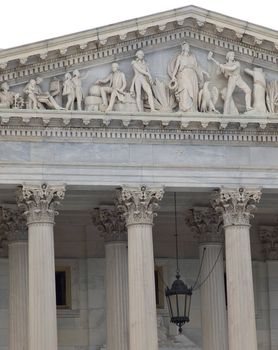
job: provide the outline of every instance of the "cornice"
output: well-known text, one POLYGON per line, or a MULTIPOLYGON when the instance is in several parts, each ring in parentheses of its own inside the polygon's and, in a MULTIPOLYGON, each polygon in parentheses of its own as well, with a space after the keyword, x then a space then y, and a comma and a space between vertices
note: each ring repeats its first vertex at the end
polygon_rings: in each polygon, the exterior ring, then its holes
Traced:
POLYGON ((0 111, 0 126, 2 131, 4 126, 9 126, 15 129, 28 126, 30 127, 49 126, 57 128, 74 127, 78 124, 78 128, 87 127, 90 129, 93 127, 108 128, 121 128, 125 130, 132 129, 140 129, 148 127, 163 130, 167 129, 186 130, 200 130, 204 131, 217 130, 231 130, 235 131, 250 130, 254 133, 269 129, 272 134, 276 134, 278 126, 278 113, 273 114, 269 113, 265 114, 255 113, 247 113, 236 115, 209 113, 203 113, 197 112, 193 113, 174 112, 176 113, 128 112, 111 112, 105 113, 101 112, 50 110, 32 110, 4 109, 0 111))
POLYGON ((0 51, 0 68, 3 72, 0 76, 0 81, 22 78, 36 74, 43 74, 51 70, 62 69, 80 64, 96 63, 108 57, 115 59, 115 55, 119 55, 133 51, 140 47, 145 48, 150 46, 154 48, 164 42, 180 40, 184 37, 226 49, 231 48, 236 52, 268 62, 276 64, 278 46, 277 31, 269 29, 210 11, 193 6, 188 6, 177 9, 114 24, 34 43, 0 51), (272 43, 272 48, 267 50, 262 47, 264 42, 272 43), (225 29, 234 32, 234 38, 228 38, 225 29), (206 24, 213 25, 214 31, 207 32, 206 24), (12 61, 17 62, 17 67, 7 65, 12 61), (31 64, 36 56, 38 61, 31 64), (252 45, 247 45, 251 37, 252 45), (192 19, 195 24, 192 25, 192 19))
POLYGON ((0 126, 0 141, 25 142, 41 142, 42 140, 50 142, 97 143, 116 143, 145 144, 210 144, 219 145, 272 146, 277 146, 278 142, 278 129, 255 130, 228 129, 224 130, 220 129, 206 129, 198 128, 194 130, 193 128, 184 129, 180 127, 174 127, 170 129, 159 127, 156 128, 144 127, 142 123, 141 126, 120 127, 106 126, 63 126, 54 126, 4 125, 0 126))

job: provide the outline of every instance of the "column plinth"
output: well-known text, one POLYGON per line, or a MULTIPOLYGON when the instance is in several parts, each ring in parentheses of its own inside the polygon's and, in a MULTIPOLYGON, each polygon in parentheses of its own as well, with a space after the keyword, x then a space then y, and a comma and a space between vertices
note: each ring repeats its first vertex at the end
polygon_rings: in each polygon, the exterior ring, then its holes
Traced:
POLYGON ((194 208, 186 213, 186 223, 194 234, 199 244, 199 250, 200 262, 202 266, 200 274, 199 283, 205 282, 200 286, 201 304, 201 314, 203 350, 228 350, 228 337, 227 316, 225 298, 224 273, 223 250, 223 244, 222 221, 219 215, 211 208, 206 208, 194 208))
POLYGON ((9 268, 9 350, 28 350, 28 252, 27 229, 26 220, 20 211, 6 208, 2 208, 1 212, 2 216, 2 221, 8 242, 9 268))
POLYGON ((54 243, 53 230, 54 218, 57 213, 55 209, 60 200, 64 198, 64 186, 58 186, 54 187, 46 185, 40 186, 23 186, 18 193, 18 204, 24 207, 27 220, 28 230, 29 295, 29 327, 28 350, 53 350, 57 349, 57 330, 56 307, 55 282, 54 243))
POLYGON ((128 268, 127 245, 127 237, 125 221, 119 213, 114 209, 95 209, 92 215, 93 222, 104 238, 105 244, 106 281, 106 313, 107 335, 107 350, 128 350, 128 268))
POLYGON ((255 205, 259 202, 261 195, 260 190, 249 188, 236 188, 228 189, 222 188, 216 195, 212 203, 216 209, 222 214, 224 222, 225 234, 226 262, 227 285, 228 305, 228 322, 229 344, 229 350, 257 350, 257 343, 253 285, 250 240, 250 222, 251 212, 255 209, 255 205))
POLYGON ((152 233, 153 218, 155 214, 154 209, 159 205, 156 203, 162 199, 163 191, 161 188, 149 188, 143 187, 124 187, 119 194, 118 198, 121 208, 125 211, 126 223, 128 231, 128 268, 129 290, 129 325, 130 339, 129 350, 144 350, 148 349, 155 350, 158 348, 156 312, 154 269, 153 240, 152 233))

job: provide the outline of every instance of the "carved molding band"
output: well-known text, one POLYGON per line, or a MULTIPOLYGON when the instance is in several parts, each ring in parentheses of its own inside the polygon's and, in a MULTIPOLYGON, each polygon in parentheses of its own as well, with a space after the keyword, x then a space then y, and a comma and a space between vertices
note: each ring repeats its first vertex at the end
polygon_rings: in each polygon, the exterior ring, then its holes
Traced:
POLYGON ((84 128, 65 127, 61 128, 51 127, 45 128, 41 127, 19 126, 15 128, 7 126, 0 126, 0 136, 6 140, 18 140, 19 138, 23 140, 34 140, 46 137, 49 139, 55 139, 56 142, 64 142, 66 139, 70 141, 74 140, 78 142, 97 140, 105 140, 105 142, 117 143, 121 142, 136 143, 142 143, 142 140, 157 143, 182 144, 186 143, 207 144, 225 144, 229 143, 238 145, 239 143, 248 144, 261 143, 262 148, 268 144, 276 144, 278 141, 278 133, 273 130, 265 131, 248 131, 226 130, 182 130, 178 129, 174 130, 160 129, 159 130, 136 128, 121 128, 115 129, 111 127, 107 128, 98 127, 84 128))
POLYGON ((152 35, 148 35, 141 39, 138 38, 117 43, 115 48, 115 44, 105 47, 99 46, 99 49, 85 50, 65 57, 43 61, 38 63, 30 64, 14 69, 6 69, 0 76, 0 82, 4 81, 17 79, 26 80, 26 77, 54 70, 57 72, 64 71, 68 67, 79 67, 81 63, 92 66, 95 61, 97 65, 99 61, 105 59, 109 62, 109 56, 111 61, 115 60, 115 55, 121 57, 124 53, 125 57, 129 57, 139 48, 145 48, 150 46, 155 47, 168 42, 172 43, 175 45, 183 39, 191 39, 197 47, 200 47, 200 42, 215 48, 219 47, 232 50, 270 63, 274 65, 277 63, 277 57, 274 52, 252 47, 252 46, 235 40, 227 39, 207 33, 199 29, 197 31, 185 29, 179 30, 175 29, 152 35))
POLYGON ((278 226, 261 226, 259 232, 259 236, 261 241, 263 245, 265 256, 267 260, 278 260, 278 226))
POLYGON ((96 208, 92 213, 92 221, 93 223, 104 238, 105 242, 118 241, 127 241, 127 230, 125 224, 125 220, 121 213, 115 208, 113 209, 100 208, 96 208))
POLYGON ((41 185, 34 186, 28 185, 24 185, 18 190, 17 195, 17 201, 19 206, 25 209, 24 215, 26 215, 27 219, 27 225, 35 223, 49 223, 54 224, 54 217, 59 214, 55 209, 60 202, 58 202, 64 198, 65 190, 65 186, 52 186, 45 184, 41 185))
POLYGON ((3 230, 4 231, 8 241, 10 243, 18 241, 26 241, 28 237, 28 229, 26 221, 26 217, 24 216, 22 211, 18 209, 2 208, 1 209, 1 226, 3 230))
POLYGON ((222 242, 224 237, 222 229, 223 227, 223 221, 221 217, 213 208, 209 207, 204 207, 200 208, 194 208, 187 211, 185 215, 185 221, 186 225, 190 228, 198 242, 201 243, 218 242, 222 242))
POLYGON ((214 193, 211 203, 215 210, 223 216, 224 226, 239 225, 245 225, 249 226, 250 218, 253 216, 252 213, 256 208, 256 205, 259 201, 261 197, 261 191, 257 188, 221 188, 220 190, 214 193))
POLYGON ((118 193, 118 208, 123 211, 126 219, 126 225, 141 224, 153 224, 153 219, 156 215, 155 211, 158 207, 158 202, 162 199, 164 192, 161 187, 148 187, 144 186, 138 187, 131 187, 123 186, 121 190, 118 193))

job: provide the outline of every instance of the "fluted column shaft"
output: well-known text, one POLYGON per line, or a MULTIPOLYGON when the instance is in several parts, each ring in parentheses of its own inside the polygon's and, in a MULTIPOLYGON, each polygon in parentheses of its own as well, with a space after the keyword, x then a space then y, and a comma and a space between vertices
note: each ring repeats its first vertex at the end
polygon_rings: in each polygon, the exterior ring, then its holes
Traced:
POLYGON ((29 243, 29 330, 29 349, 32 350, 38 349, 45 350, 57 349, 57 331, 56 308, 55 279, 54 249, 53 228, 53 223, 44 223, 32 223, 28 225, 29 243))
POLYGON ((155 292, 154 267, 153 246, 152 229, 152 225, 148 224, 140 224, 138 225, 128 225, 128 265, 129 287, 129 306, 130 344, 130 349, 135 350, 151 349, 154 350, 158 348, 157 331, 156 309, 155 292))
POLYGON ((154 208, 162 197, 163 193, 162 189, 147 188, 143 186, 140 188, 123 188, 119 196, 120 201, 126 213, 126 221, 128 232, 128 267, 129 289, 129 325, 130 339, 129 350, 158 350, 157 328, 154 273, 154 262, 152 228, 154 212, 154 208))
POLYGON ((249 225, 240 226, 225 226, 225 233, 226 261, 227 288, 228 302, 229 343, 230 350, 243 350, 245 349, 256 350, 257 348, 256 327, 255 318, 254 297, 252 271, 250 243, 249 225))
POLYGON ((257 350, 257 344, 253 285, 252 271, 250 241, 250 221, 251 213, 255 208, 255 204, 260 200, 261 192, 257 189, 244 188, 224 189, 220 190, 214 203, 217 209, 221 211, 223 216, 225 232, 226 264, 227 285, 228 307, 228 320, 229 350, 257 350))
POLYGON ((13 241, 9 243, 9 350, 28 350, 28 244, 27 240, 17 241, 13 241))
POLYGON ((128 266, 127 245, 127 241, 107 241, 105 245, 106 273, 106 291, 107 323, 107 350, 128 350, 128 266))
POLYGON ((202 328, 203 350, 228 350, 228 344, 227 316, 225 299, 224 276, 223 255, 222 242, 204 242, 199 245, 200 259, 203 255, 203 262, 200 277, 200 282, 205 281, 201 286, 200 290, 201 296, 201 314, 202 328))
POLYGON ((200 285, 202 336, 203 350, 228 350, 228 329, 225 296, 224 273, 223 248, 223 220, 215 210, 211 207, 196 207, 187 211, 185 221, 193 233, 199 244, 199 251, 201 268, 199 281, 200 285))
POLYGON ((26 219, 23 215, 22 211, 14 208, 1 208, 1 226, 3 231, 6 236, 8 243, 9 267, 9 350, 28 350, 28 248, 26 219))
POLYGON ((56 307, 55 282, 54 247, 53 228, 54 224, 55 208, 59 199, 63 199, 64 193, 64 187, 55 187, 43 185, 41 186, 23 186, 18 195, 18 201, 20 205, 24 206, 26 210, 25 214, 27 218, 28 231, 29 277, 29 327, 28 350, 53 350, 57 349, 57 330, 56 307))

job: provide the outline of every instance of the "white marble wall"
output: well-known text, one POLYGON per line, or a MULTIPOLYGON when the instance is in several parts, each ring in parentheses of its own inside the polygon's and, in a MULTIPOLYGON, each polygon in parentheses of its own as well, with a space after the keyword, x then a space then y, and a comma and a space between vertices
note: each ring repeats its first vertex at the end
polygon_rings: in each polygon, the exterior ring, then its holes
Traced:
MULTIPOLYGON (((72 310, 58 310, 58 336, 59 350, 99 350, 100 346, 105 344, 106 335, 105 294, 105 262, 103 258, 91 258, 87 259, 56 259, 56 266, 70 266, 72 271, 72 310)), ((278 261, 261 262, 255 261, 253 265, 253 274, 255 290, 256 318, 259 350, 278 350, 278 261)), ((0 259, 0 350, 8 350, 8 259, 0 259)), ((184 327, 184 334, 199 347, 201 347, 201 319, 199 290, 192 296, 191 322, 184 327)), ((198 272, 198 260, 180 260, 180 267, 182 278, 188 285, 192 285, 198 272)), ((170 285, 175 277, 175 260, 166 259, 156 259, 156 265, 163 266, 164 282, 170 285)), ((169 321, 166 307, 157 311, 163 318, 165 326, 169 325, 169 321)), ((173 335, 176 331, 174 327, 170 327, 170 331, 173 335)))

